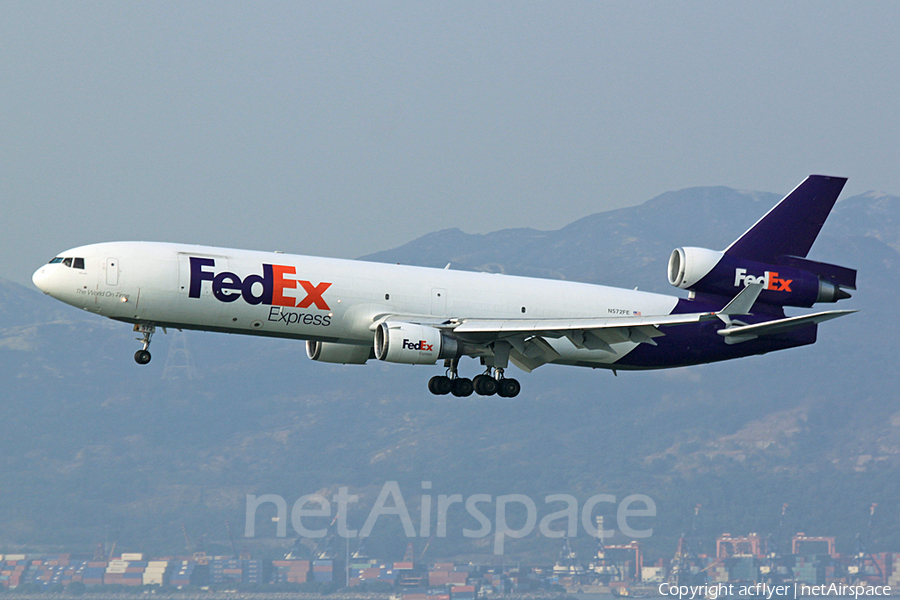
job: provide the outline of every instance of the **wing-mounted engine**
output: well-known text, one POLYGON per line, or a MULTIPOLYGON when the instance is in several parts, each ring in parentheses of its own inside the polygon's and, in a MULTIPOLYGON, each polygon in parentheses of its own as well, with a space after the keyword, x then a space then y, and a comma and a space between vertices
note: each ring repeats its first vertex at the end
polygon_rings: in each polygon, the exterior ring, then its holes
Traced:
POLYGON ((851 296, 845 289, 856 289, 856 270, 792 256, 780 256, 772 263, 763 263, 730 255, 727 251, 715 251, 703 248, 683 247, 673 251, 668 264, 668 278, 671 285, 690 291, 732 297, 748 284, 759 283, 764 287, 757 300, 763 303, 780 306, 810 307, 817 302, 834 302, 851 296))
POLYGON ((306 341, 307 356, 312 360, 322 362, 344 364, 365 364, 368 359, 372 357, 372 348, 368 346, 334 343, 330 342, 306 341))
POLYGON ((376 358, 382 361, 409 364, 434 364, 440 359, 459 357, 459 347, 457 341, 434 327, 403 322, 386 321, 379 324, 375 334, 374 348, 376 358))

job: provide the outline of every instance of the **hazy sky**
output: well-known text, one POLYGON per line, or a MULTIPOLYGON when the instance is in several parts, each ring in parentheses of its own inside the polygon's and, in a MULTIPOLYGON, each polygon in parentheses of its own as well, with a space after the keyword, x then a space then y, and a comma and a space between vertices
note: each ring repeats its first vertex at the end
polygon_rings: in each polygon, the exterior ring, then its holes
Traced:
POLYGON ((59 251, 88 242, 137 239, 190 242, 351 258, 395 246, 447 226, 482 233, 510 227, 557 228, 587 214, 638 203, 671 189, 712 185, 786 193, 811 172, 849 176, 844 197, 874 189, 900 195, 900 2, 808 2, 370 2, 29 2, 3 2, 0 40, 0 276, 30 285, 30 273, 59 251))

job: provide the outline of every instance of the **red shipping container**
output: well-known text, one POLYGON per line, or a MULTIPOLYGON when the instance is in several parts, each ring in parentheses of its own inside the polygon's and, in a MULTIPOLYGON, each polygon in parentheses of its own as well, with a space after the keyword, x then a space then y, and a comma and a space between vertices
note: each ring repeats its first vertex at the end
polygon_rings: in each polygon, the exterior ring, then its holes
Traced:
MULTIPOLYGON (((332 572, 333 568, 331 565, 322 565, 318 566, 313 566, 313 572, 332 572)), ((375 572, 379 571, 378 569, 374 569, 375 572)), ((370 569, 365 569, 368 570, 370 569)))
POLYGON ((393 564, 393 568, 395 569, 399 569, 410 570, 414 568, 414 566, 412 562, 397 562, 393 564))

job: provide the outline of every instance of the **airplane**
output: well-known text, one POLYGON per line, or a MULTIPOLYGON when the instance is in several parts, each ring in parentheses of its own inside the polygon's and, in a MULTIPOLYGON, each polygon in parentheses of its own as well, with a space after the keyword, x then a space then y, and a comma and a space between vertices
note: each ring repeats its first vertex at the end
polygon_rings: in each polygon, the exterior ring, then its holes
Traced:
POLYGON ((403 364, 444 365, 445 372, 429 379, 428 390, 435 395, 516 397, 522 386, 505 372, 511 364, 528 373, 546 363, 621 370, 661 369, 728 360, 815 343, 818 323, 857 311, 835 310, 788 317, 784 307, 811 307, 818 302, 837 302, 856 289, 856 270, 806 259, 847 178, 811 175, 723 251, 692 247, 675 248, 668 261, 668 281, 688 293, 687 298, 575 282, 172 243, 118 242, 92 244, 65 251, 33 273, 34 285, 56 300, 133 326, 143 347, 133 356, 138 364, 149 364, 151 337, 159 327, 306 340, 307 357, 318 362, 362 365, 371 359, 403 364), (478 358, 485 371, 471 379, 458 375, 462 357, 478 358))

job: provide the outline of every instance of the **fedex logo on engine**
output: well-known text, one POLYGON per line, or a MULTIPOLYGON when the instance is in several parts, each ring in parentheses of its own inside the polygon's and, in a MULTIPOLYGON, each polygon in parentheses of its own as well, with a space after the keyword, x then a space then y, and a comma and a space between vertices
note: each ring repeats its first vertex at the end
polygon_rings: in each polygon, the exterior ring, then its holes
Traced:
POLYGON ((404 349, 420 351, 433 352, 433 344, 428 344, 426 340, 421 340, 417 342, 412 342, 408 339, 404 339, 402 343, 402 348, 404 349))
POLYGON ((778 278, 779 274, 778 272, 765 271, 761 276, 748 275, 746 269, 738 268, 735 271, 735 279, 734 286, 739 286, 743 283, 743 288, 750 284, 763 284, 765 290, 791 292, 790 284, 794 281, 791 279, 782 279, 778 278))
POLYGON ((215 259, 210 258, 190 257, 190 277, 189 298, 200 298, 203 281, 211 281, 213 297, 222 302, 232 302, 240 298, 252 305, 267 305, 304 308, 314 306, 321 310, 331 310, 322 295, 332 284, 324 281, 315 285, 309 281, 291 278, 297 273, 295 267, 291 266, 267 264, 262 265, 263 275, 254 274, 246 276, 243 280, 235 273, 226 271, 214 273, 215 259), (303 298, 286 295, 299 287, 306 294, 303 298))

